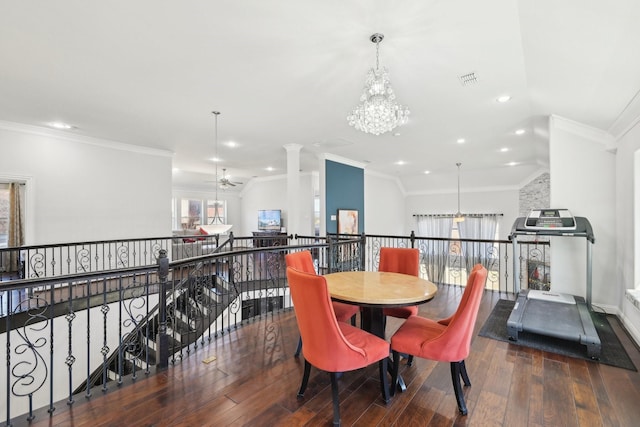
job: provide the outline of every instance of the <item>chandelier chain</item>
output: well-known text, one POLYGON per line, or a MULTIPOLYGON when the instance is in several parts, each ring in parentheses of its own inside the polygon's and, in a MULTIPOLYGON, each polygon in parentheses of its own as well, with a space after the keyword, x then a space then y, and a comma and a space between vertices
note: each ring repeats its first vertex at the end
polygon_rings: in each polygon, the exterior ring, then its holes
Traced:
POLYGON ((218 196, 218 165, 219 161, 218 154, 218 117, 221 113, 218 111, 213 111, 215 118, 215 126, 214 130, 215 144, 215 160, 214 158, 215 166, 215 192, 214 211, 214 215, 211 221, 211 224, 222 223, 222 219, 219 214, 218 209, 218 205, 219 201, 218 196))

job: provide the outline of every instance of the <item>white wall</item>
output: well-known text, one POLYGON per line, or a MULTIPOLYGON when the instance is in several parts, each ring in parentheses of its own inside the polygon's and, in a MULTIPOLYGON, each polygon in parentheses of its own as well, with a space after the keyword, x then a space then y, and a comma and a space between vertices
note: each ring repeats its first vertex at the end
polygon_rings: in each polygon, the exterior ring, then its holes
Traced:
MULTIPOLYGON (((619 307, 623 293, 621 287, 616 285, 616 251, 615 168, 616 156, 607 150, 611 137, 605 132, 553 115, 550 119, 550 145, 551 207, 569 209, 574 216, 586 217, 593 227, 595 242, 593 246, 593 280, 592 303, 596 305, 619 307)), ((556 291, 586 297, 586 243, 584 238, 559 238, 552 239, 551 264, 551 287, 556 291)))
POLYGON ((107 239, 169 236, 171 231, 171 153, 167 152, 77 136, 62 132, 4 122, 0 122, 0 177, 21 177, 27 180, 26 244, 40 244, 107 239))
POLYGON ((407 235, 408 232, 402 219, 405 217, 405 207, 404 196, 398 183, 395 179, 368 172, 365 168, 364 177, 364 184, 365 196, 364 200, 365 208, 365 234, 392 235, 407 235))
POLYGON ((257 230, 258 211, 268 209, 282 209, 283 224, 288 234, 313 235, 313 206, 316 184, 314 186, 314 178, 317 182, 317 176, 310 173, 300 174, 299 230, 292 230, 288 227, 287 196, 287 175, 281 175, 268 178, 252 179, 242 191, 240 203, 241 223, 239 228, 234 227, 236 236, 250 236, 252 232, 257 230))

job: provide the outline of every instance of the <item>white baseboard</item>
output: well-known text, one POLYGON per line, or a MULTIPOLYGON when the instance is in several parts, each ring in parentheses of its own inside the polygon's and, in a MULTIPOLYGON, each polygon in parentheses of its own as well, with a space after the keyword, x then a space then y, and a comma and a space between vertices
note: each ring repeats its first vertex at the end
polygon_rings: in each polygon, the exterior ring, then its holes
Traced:
POLYGON ((625 295, 622 305, 622 311, 617 314, 624 326, 635 342, 640 348, 640 302, 637 291, 632 290, 628 290, 625 295))

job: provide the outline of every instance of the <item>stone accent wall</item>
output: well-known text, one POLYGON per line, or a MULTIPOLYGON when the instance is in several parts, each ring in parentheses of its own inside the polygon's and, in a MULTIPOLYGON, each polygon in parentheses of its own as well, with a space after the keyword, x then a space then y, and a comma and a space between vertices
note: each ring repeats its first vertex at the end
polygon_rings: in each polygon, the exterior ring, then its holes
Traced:
POLYGON ((550 173, 544 173, 539 176, 520 189, 519 194, 519 216, 527 216, 531 209, 550 208, 550 173))

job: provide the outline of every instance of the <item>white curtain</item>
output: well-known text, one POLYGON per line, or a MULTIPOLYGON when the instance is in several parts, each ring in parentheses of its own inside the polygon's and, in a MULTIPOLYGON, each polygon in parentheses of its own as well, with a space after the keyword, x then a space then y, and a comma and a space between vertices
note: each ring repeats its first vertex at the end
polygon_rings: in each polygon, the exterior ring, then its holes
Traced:
MULTIPOLYGON (((458 223, 458 228, 460 239, 483 240, 494 240, 497 227, 497 215, 484 215, 480 216, 467 216, 463 222, 458 223)), ((479 263, 489 268, 491 263, 495 261, 494 254, 494 244, 491 242, 473 242, 463 241, 461 244, 462 254, 466 264, 467 272, 471 270, 475 264, 479 263)))
MULTIPOLYGON (((445 278, 445 274, 449 259, 449 252, 450 240, 430 240, 421 242, 420 251, 424 259, 423 263, 426 267, 428 280, 435 282, 443 282, 445 278)), ((445 217, 434 215, 417 215, 416 218, 418 232, 420 237, 435 238, 443 238, 450 239, 453 221, 451 217, 445 217)))

